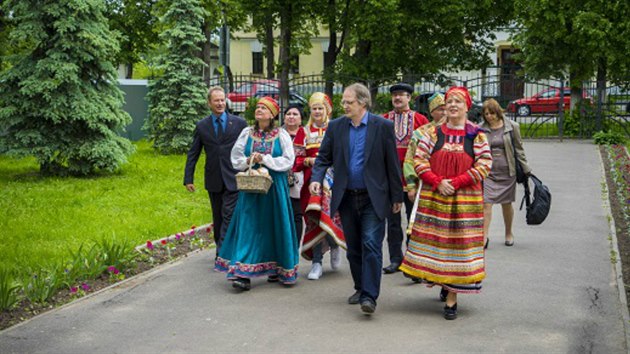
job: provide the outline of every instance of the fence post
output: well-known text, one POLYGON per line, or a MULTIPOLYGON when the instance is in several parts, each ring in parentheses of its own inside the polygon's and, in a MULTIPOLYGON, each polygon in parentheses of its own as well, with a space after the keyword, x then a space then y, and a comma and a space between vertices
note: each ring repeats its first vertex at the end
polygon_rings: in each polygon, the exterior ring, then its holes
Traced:
MULTIPOLYGON (((560 79, 559 91, 560 89, 559 96, 560 94, 559 104, 558 125, 560 142, 564 141, 563 140, 563 132, 564 110, 564 81, 560 79)), ((567 85, 568 87, 568 82, 567 85)))

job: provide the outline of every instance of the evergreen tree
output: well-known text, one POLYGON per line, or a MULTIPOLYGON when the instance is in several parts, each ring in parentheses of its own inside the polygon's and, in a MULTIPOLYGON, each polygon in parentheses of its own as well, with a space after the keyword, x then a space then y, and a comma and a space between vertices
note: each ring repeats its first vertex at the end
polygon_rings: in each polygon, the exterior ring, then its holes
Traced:
POLYGON ((205 12, 201 6, 199 0, 172 0, 168 10, 161 20, 168 29, 161 34, 161 38, 167 43, 165 53, 158 58, 159 68, 165 73, 149 86, 149 117, 145 124, 145 128, 153 142, 154 148, 163 153, 181 153, 187 151, 192 139, 195 122, 208 113, 206 98, 207 89, 203 81, 202 72, 205 63, 199 57, 200 44, 205 38, 202 29, 205 12))
POLYGON ((108 27, 108 20, 103 16, 104 2, 99 0, 65 0, 49 1, 27 0, 7 0, 4 5, 7 12, 11 13, 15 26, 11 33, 12 40, 18 43, 31 42, 30 49, 6 71, 0 77, 0 149, 14 155, 23 156, 31 155, 36 156, 43 174, 62 174, 85 175, 101 171, 113 171, 119 167, 133 150, 131 143, 117 134, 132 120, 122 109, 123 97, 121 90, 117 87, 116 70, 112 63, 118 49, 117 39, 108 27))

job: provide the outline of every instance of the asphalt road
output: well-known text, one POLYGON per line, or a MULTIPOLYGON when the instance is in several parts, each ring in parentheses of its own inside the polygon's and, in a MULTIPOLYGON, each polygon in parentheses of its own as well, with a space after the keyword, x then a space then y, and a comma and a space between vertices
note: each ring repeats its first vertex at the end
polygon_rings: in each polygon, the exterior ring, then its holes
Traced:
POLYGON ((601 188, 602 178, 601 163, 596 146, 586 142, 526 141, 525 147, 535 174, 550 186, 553 196, 552 212, 542 226, 526 226, 523 211, 516 214, 515 247, 504 247, 500 211, 496 206, 487 255, 487 277, 481 294, 459 296, 459 318, 454 321, 444 321, 437 289, 411 283, 399 273, 383 276, 382 290, 376 313, 371 317, 361 314, 359 307, 347 304, 346 299, 353 291, 347 263, 337 272, 331 272, 326 255, 323 276, 319 281, 305 280, 310 264, 302 262, 302 275, 297 284, 290 288, 256 279, 250 292, 236 293, 222 275, 212 271, 213 251, 200 252, 127 281, 122 284, 0 332, 0 353, 170 353, 193 352, 407 352, 628 353, 615 270, 611 260, 611 244, 601 188))

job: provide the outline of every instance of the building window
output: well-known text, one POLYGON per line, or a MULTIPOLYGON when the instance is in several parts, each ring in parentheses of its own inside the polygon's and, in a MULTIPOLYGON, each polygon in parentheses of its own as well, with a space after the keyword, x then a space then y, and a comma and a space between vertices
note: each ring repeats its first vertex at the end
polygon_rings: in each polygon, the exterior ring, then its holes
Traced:
POLYGON ((261 52, 252 52, 252 73, 255 74, 263 74, 263 53, 261 52))

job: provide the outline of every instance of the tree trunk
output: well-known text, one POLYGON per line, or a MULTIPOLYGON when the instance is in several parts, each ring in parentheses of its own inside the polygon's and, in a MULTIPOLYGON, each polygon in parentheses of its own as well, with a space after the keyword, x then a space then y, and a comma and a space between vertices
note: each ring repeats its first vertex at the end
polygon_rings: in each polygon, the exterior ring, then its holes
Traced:
POLYGON ((127 63, 126 66, 126 79, 132 79, 133 77, 133 63, 127 63))
POLYGON ((274 79, 275 70, 274 65, 275 67, 275 62, 273 30, 273 21, 271 17, 273 15, 269 15, 265 23, 265 51, 266 51, 265 55, 267 59, 267 79, 274 79))
POLYGON ((596 126, 596 131, 601 131, 603 128, 603 110, 605 106, 606 102, 606 87, 607 67, 606 58, 601 56, 598 62, 597 81, 597 89, 596 93, 597 97, 596 108, 597 115, 596 126))
POLYGON ((282 108, 286 108, 288 106, 289 90, 289 72, 292 66, 291 63, 291 47, 292 31, 291 27, 292 7, 289 1, 287 5, 283 7, 280 13, 280 32, 281 30, 280 56, 279 61, 281 65, 280 78, 280 85, 279 89, 280 93, 280 101, 279 103, 282 108))
POLYGON ((211 72, 211 45, 210 38, 211 40, 212 31, 211 24, 207 21, 205 21, 203 29, 205 40, 202 46, 202 59, 205 64, 203 68, 203 79, 206 86, 209 86, 212 73, 211 72))
POLYGON ((336 12, 336 0, 329 0, 328 5, 327 20, 329 31, 329 42, 327 51, 324 55, 324 73, 326 82, 325 83, 325 92, 332 100, 334 85, 334 80, 333 76, 334 72, 334 66, 338 52, 337 51, 336 12))
MULTIPOLYGON (((570 70, 569 75, 569 80, 571 93, 570 108, 570 112, 572 113, 575 107, 581 102, 582 98, 582 94, 583 86, 581 81, 576 79, 576 74, 570 70)), ((563 92, 561 92, 560 100, 563 101, 563 92)))

